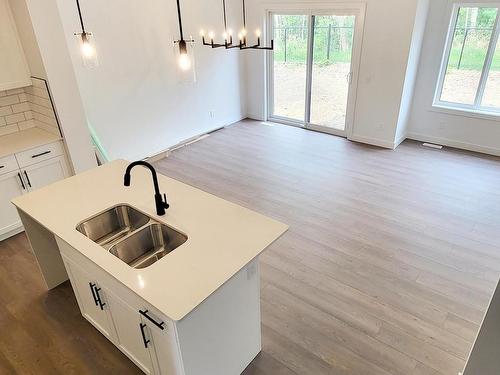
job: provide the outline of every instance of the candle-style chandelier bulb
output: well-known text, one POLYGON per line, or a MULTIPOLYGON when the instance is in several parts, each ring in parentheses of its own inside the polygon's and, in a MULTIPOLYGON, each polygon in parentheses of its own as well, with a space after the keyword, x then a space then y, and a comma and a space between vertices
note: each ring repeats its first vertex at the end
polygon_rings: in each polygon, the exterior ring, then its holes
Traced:
POLYGON ((214 41, 215 35, 212 31, 208 34, 209 40, 207 41, 204 34, 201 33, 203 45, 215 48, 225 47, 227 49, 238 48, 242 50, 251 49, 270 50, 274 50, 274 43, 272 39, 270 47, 261 46, 261 37, 262 33, 260 29, 257 29, 255 33, 257 38, 256 44, 250 45, 247 44, 246 13, 245 0, 242 0, 243 20, 243 27, 237 35, 238 39, 238 42, 233 44, 232 32, 227 26, 226 0, 222 0, 223 20, 224 31, 222 35, 224 43, 217 43, 214 41))

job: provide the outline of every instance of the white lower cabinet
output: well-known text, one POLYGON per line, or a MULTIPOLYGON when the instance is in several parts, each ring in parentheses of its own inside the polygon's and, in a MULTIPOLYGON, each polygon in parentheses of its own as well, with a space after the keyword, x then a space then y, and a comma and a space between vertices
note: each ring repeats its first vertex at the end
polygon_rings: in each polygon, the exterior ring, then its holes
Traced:
POLYGON ((146 374, 157 375, 184 375, 175 332, 175 328, 173 323, 152 312, 152 307, 123 287, 118 287, 115 281, 110 279, 105 273, 89 263, 78 259, 72 259, 64 249, 71 249, 65 245, 62 249, 58 241, 67 272, 76 296, 82 315, 115 345, 146 374))
POLYGON ((73 287, 83 316, 100 331, 146 374, 157 375, 236 375, 241 373, 261 350, 260 289, 260 273, 257 259, 253 260, 181 320, 175 321, 169 319, 144 299, 59 237, 54 236, 73 287))
POLYGON ((112 295, 109 301, 117 333, 117 345, 141 370, 147 374, 154 374, 153 361, 150 351, 151 341, 151 334, 146 324, 144 324, 138 311, 133 308, 116 296, 112 295))
POLYGON ((23 177, 25 178, 27 186, 30 191, 37 189, 68 177, 69 174, 65 156, 59 156, 28 166, 22 170, 23 177))
POLYGON ((16 170, 16 171, 0 175, 0 190, 1 194, 0 205, 0 235, 4 233, 9 233, 17 228, 21 227, 21 222, 16 210, 10 201, 14 198, 24 194, 20 172, 16 170))
POLYGON ((115 336, 113 323, 109 310, 108 297, 100 285, 89 275, 79 267, 65 259, 65 265, 69 275, 72 286, 76 295, 77 299, 82 315, 104 335, 109 339, 113 341, 115 336))
POLYGON ((45 186, 68 177, 70 174, 68 166, 61 141, 38 147, 37 148, 0 158, 0 241, 23 230, 20 219, 15 208, 11 203, 12 199, 18 196, 45 186))

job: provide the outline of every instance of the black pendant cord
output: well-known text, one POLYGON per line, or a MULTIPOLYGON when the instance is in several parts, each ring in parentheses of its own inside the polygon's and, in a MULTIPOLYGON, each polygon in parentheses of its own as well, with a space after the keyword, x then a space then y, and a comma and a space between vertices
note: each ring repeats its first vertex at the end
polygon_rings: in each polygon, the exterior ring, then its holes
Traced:
POLYGON ((223 6, 223 17, 224 27, 224 31, 227 32, 227 22, 226 9, 226 5, 225 0, 222 0, 223 6))
POLYGON ((183 41, 184 39, 182 23, 181 11, 180 4, 180 0, 177 0, 177 6, 178 20, 179 24, 180 40, 183 41))
POLYGON ((243 13, 243 30, 247 31, 246 30, 246 9, 245 0, 242 0, 243 6, 242 5, 243 13))
POLYGON ((81 11, 80 4, 79 0, 76 0, 77 8, 79 16, 80 24, 81 24, 82 32, 83 35, 87 34, 85 28, 83 19, 81 11))
POLYGON ((212 38, 208 43, 205 39, 205 37, 206 36, 202 35, 202 39, 203 45, 209 46, 212 48, 219 48, 224 47, 227 49, 235 48, 239 47, 239 45, 235 46, 233 46, 232 35, 228 35, 227 23, 227 19, 226 4, 225 0, 222 0, 223 17, 224 31, 226 35, 224 42, 225 43, 214 43, 214 41, 212 38))
POLYGON ((247 40, 246 19, 246 5, 245 0, 242 0, 243 16, 243 31, 246 35, 243 35, 243 40, 240 40, 239 48, 242 50, 250 49, 269 50, 274 50, 274 40, 271 40, 271 44, 270 47, 261 47, 260 42, 261 44, 260 35, 257 38, 257 42, 255 45, 247 46, 247 40))
POLYGON ((179 45, 180 53, 183 54, 187 54, 187 43, 193 43, 194 41, 191 36, 188 40, 184 40, 184 36, 182 22, 181 8, 180 4, 180 0, 176 0, 177 7, 177 11, 179 27, 180 39, 175 41, 174 40, 174 44, 178 44, 179 45))

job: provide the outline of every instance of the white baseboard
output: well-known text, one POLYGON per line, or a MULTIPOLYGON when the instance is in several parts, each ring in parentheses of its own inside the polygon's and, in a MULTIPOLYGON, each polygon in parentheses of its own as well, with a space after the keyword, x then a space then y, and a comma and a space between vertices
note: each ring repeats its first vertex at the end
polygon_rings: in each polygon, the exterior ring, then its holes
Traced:
POLYGON ((407 135, 406 134, 404 135, 399 138, 395 140, 394 144, 393 149, 395 149, 403 142, 407 139, 407 135))
POLYGON ((500 148, 489 147, 465 142, 457 141, 445 138, 430 136, 418 133, 411 132, 407 134, 407 138, 417 141, 424 142, 428 142, 442 145, 455 148, 487 154, 496 156, 500 156, 500 148))
POLYGON ((261 114, 254 114, 248 113, 246 117, 247 118, 252 120, 261 121, 265 121, 264 116, 261 114))
POLYGON ((360 135, 356 135, 352 134, 348 139, 352 141, 368 144, 388 149, 394 149, 395 147, 395 143, 393 142, 388 141, 375 138, 359 136, 360 135))
POLYGON ((0 241, 2 241, 6 239, 24 231, 24 227, 22 225, 20 226, 15 227, 12 229, 8 229, 8 231, 3 233, 4 234, 0 234, 0 241))
POLYGON ((184 140, 164 150, 155 153, 142 159, 151 162, 155 162, 162 159, 166 157, 173 151, 180 148, 193 143, 204 138, 211 133, 212 133, 221 129, 229 127, 234 125, 247 118, 245 117, 237 121, 230 123, 226 125, 218 126, 214 128, 198 134, 194 136, 184 140))

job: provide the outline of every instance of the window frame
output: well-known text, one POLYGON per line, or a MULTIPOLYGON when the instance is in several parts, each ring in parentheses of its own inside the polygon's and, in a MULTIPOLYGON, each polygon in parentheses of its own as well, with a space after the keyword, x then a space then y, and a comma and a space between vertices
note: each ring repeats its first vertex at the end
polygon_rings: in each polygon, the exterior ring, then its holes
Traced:
POLYGON ((472 3, 468 2, 454 2, 453 5, 442 59, 440 67, 437 85, 435 92, 432 106, 436 109, 455 110, 482 115, 500 116, 500 107, 492 107, 482 106, 482 102, 493 59, 498 41, 500 37, 500 2, 493 2, 472 3), (453 40, 458 19, 459 8, 472 7, 482 8, 486 7, 493 8, 497 8, 497 13, 493 28, 492 35, 489 44, 478 87, 476 93, 474 104, 467 104, 450 102, 441 100, 441 97, 451 52, 453 45, 453 40))

